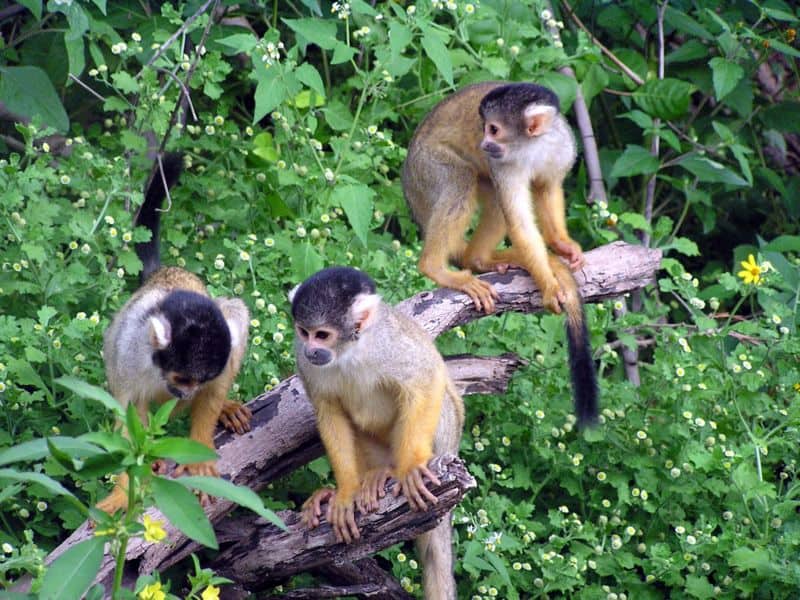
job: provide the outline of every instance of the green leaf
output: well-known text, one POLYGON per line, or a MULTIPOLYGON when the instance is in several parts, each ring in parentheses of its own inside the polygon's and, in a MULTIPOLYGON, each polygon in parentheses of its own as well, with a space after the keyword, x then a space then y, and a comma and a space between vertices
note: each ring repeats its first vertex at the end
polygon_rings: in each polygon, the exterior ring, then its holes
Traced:
POLYGON ((282 21, 291 29, 308 41, 313 43, 321 48, 328 50, 334 49, 338 41, 336 37, 337 28, 337 24, 333 21, 326 19, 316 19, 312 18, 292 19, 283 18, 282 21))
POLYGON ((762 246, 761 250, 765 252, 780 252, 784 253, 789 252, 800 252, 800 236, 792 235, 781 235, 763 246, 762 246))
POLYGON ((653 117, 657 117, 667 120, 677 119, 686 114, 689 106, 690 97, 695 88, 692 84, 676 79, 666 78, 662 80, 655 79, 648 81, 638 89, 633 92, 633 98, 637 105, 653 117))
POLYGON ((398 21, 392 20, 389 26, 389 42, 392 58, 396 58, 402 55, 405 50, 412 41, 413 37, 413 34, 410 28, 398 21))
POLYGON ((7 465, 15 462, 40 460, 49 455, 48 440, 60 450, 74 457, 82 457, 98 455, 104 452, 95 445, 83 439, 64 436, 55 436, 55 437, 30 440, 0 451, 0 465, 7 465))
POLYGON ((31 347, 25 347, 25 356, 27 360, 31 363, 37 363, 41 364, 47 361, 47 355, 37 348, 31 347))
POLYGON ((169 458, 180 464, 188 464, 214 460, 218 458, 217 453, 204 444, 187 438, 173 437, 165 437, 156 441, 149 447, 149 455, 159 458, 169 458))
POLYGON ((373 213, 373 199, 375 192, 365 185, 339 185, 333 190, 332 201, 336 205, 341 206, 347 217, 354 232, 365 248, 367 247, 367 238, 373 213))
POLYGON ((92 385, 80 379, 70 376, 61 376, 55 380, 55 383, 70 390, 78 396, 97 401, 113 412, 119 417, 123 416, 124 412, 122 407, 114 397, 102 388, 92 385))
POLYGON ((256 47, 258 40, 252 33, 239 33, 214 40, 215 43, 219 44, 231 49, 237 53, 242 53, 249 54, 256 47))
POLYGON ((710 41, 714 41, 714 36, 705 28, 699 24, 696 20, 689 16, 688 11, 679 10, 671 6, 667 6, 665 12, 665 23, 670 25, 683 32, 688 34, 692 37, 696 37, 710 41))
POLYGON ((125 413, 125 421, 128 433, 133 444, 137 447, 141 448, 145 442, 145 430, 137 412, 136 407, 134 403, 130 403, 127 407, 125 413))
POLYGON ((700 254, 697 244, 693 241, 687 238, 681 237, 677 237, 668 244, 661 246, 661 250, 665 251, 669 249, 673 249, 687 256, 699 256, 700 254))
POLYGON ((81 598, 91 585, 100 568, 104 553, 105 540, 101 537, 91 537, 68 549, 49 566, 45 574, 39 593, 40 598, 48 600, 71 600, 77 598, 81 598))
POLYGON ((766 109, 760 114, 760 118, 766 127, 785 133, 800 133, 800 119, 797 118, 800 113, 800 102, 792 101, 785 101, 774 105, 766 109))
POLYGON ((630 120, 637 124, 641 129, 651 129, 653 126, 653 120, 651 116, 639 110, 632 110, 632 111, 618 115, 617 118, 625 118, 630 120))
POLYGON ((168 518, 172 525, 179 529, 188 537, 212 549, 218 549, 218 545, 213 528, 202 508, 196 496, 185 487, 175 481, 156 476, 151 482, 153 494, 157 508, 168 518))
POLYGON ((48 305, 44 305, 37 311, 37 315, 39 322, 43 327, 47 327, 50 321, 57 313, 56 309, 48 305))
POLYGON ((316 68, 309 63, 304 63, 295 70, 296 77, 304 84, 316 93, 318 97, 324 100, 325 96, 326 97, 324 84, 320 75, 316 68))
POLYGON ((41 390, 47 391, 48 387, 41 378, 28 361, 16 358, 13 358, 8 361, 8 366, 9 370, 16 375, 15 383, 19 385, 28 386, 33 386, 41 390))
POLYGON ((744 75, 744 70, 740 65, 733 61, 720 57, 714 57, 708 62, 712 69, 713 83, 717 99, 721 100, 733 90, 744 75))
POLYGON ((0 67, 0 102, 4 103, 9 111, 32 119, 38 117, 46 124, 65 134, 69 128, 69 118, 53 85, 45 72, 40 67, 26 66, 0 67))
POLYGON ((37 21, 40 21, 42 17, 42 0, 19 0, 18 4, 28 8, 35 17, 37 21))
POLYGON ((733 550, 728 557, 728 563, 732 566, 744 570, 754 570, 759 573, 764 574, 768 573, 771 569, 771 559, 768 551, 764 549, 752 549, 745 547, 741 547, 733 550))
POLYGON ((666 55, 665 60, 665 64, 683 63, 695 61, 707 57, 709 53, 709 47, 695 39, 689 39, 680 44, 675 50, 666 55))
POLYGON ((431 29, 423 30, 423 34, 421 43, 426 55, 434 64, 438 71, 449 85, 453 86, 453 69, 452 62, 447 47, 438 34, 431 29))
POLYGON ((331 60, 331 64, 335 65, 344 63, 349 61, 356 55, 356 49, 351 47, 344 43, 337 41, 334 47, 334 52, 331 60))
POLYGON ((651 226, 647 221, 644 216, 638 213, 626 212, 619 215, 619 221, 627 224, 636 229, 648 232, 651 230, 651 226))
POLYGON ((0 480, 9 480, 36 484, 40 485, 55 495, 65 496, 79 503, 78 499, 68 490, 61 485, 58 481, 46 475, 40 473, 26 472, 21 472, 13 469, 3 468, 0 471, 0 480))
POLYGON ((590 106, 593 98, 604 90, 609 85, 609 76, 605 69, 599 64, 595 64, 590 66, 581 82, 581 89, 587 106, 590 106))
POLYGON ((739 186, 747 186, 747 181, 720 163, 704 157, 693 155, 684 159, 678 164, 697 177, 700 182, 723 183, 739 186))
POLYGON ((131 75, 124 71, 120 71, 111 75, 111 78, 116 88, 124 94, 136 94, 139 90, 139 82, 131 75))
POLYGON ((178 399, 172 398, 161 405, 155 414, 153 414, 149 422, 151 430, 161 430, 166 425, 173 410, 178 403, 178 399))
POLYGON ((305 280, 314 273, 322 269, 324 265, 324 261, 309 242, 298 244, 294 244, 289 251, 289 255, 291 259, 294 273, 297 280, 305 280))
POLYGON ((181 484, 201 491, 213 496, 227 499, 249 509, 282 529, 286 530, 285 523, 271 510, 266 508, 257 494, 247 487, 237 485, 218 477, 187 476, 178 478, 175 481, 181 484))
POLYGON ((289 96, 288 89, 278 76, 278 68, 274 67, 267 71, 263 78, 259 80, 254 96, 255 104, 253 123, 256 123, 286 100, 289 96))
MULTIPOLYGON (((69 68, 69 73, 77 77, 81 75, 84 71, 86 62, 85 57, 85 47, 83 38, 79 37, 75 39, 67 39, 65 35, 64 41, 67 53, 69 68)), ((72 80, 68 80, 68 84, 73 83, 72 80)))
POLYGON ((628 145, 623 153, 615 162, 610 173, 611 177, 621 177, 655 173, 659 167, 659 160, 643 147, 636 145, 628 145))
POLYGON ((347 131, 351 128, 353 121, 353 116, 348 106, 337 100, 330 102, 326 108, 322 111, 329 126, 336 131, 347 131))

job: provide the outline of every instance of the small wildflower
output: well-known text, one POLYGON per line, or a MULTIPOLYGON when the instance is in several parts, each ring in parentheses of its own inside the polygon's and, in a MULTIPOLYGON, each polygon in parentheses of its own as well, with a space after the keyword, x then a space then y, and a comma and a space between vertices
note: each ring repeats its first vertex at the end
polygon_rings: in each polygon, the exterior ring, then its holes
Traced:
POLYGON ((273 334, 273 341, 276 343, 282 343, 284 340, 284 334, 279 331, 273 334))
POLYGON ((681 475, 681 470, 677 467, 673 467, 670 471, 670 476, 673 478, 677 478, 681 475))
POLYGON ((464 11, 468 14, 472 14, 475 12, 475 8, 473 4, 469 3, 464 6, 464 11))
POLYGON ((220 596, 220 588, 213 585, 209 585, 201 594, 201 600, 219 600, 220 596))
POLYGON ((750 284, 757 285, 760 283, 763 270, 761 266, 756 263, 753 255, 749 253, 747 261, 741 261, 741 265, 744 269, 736 274, 742 279, 745 284, 750 285, 750 284))
POLYGON ((396 557, 398 562, 402 563, 406 561, 406 555, 403 553, 398 553, 397 557, 396 557))
POLYGON ((245 251, 241 251, 239 255, 241 261, 249 261, 251 257, 249 253, 245 251))
POLYGON ((216 258, 214 262, 214 266, 217 270, 221 270, 225 268, 225 263, 223 259, 221 258, 216 258))
POLYGON ((512 45, 509 49, 510 52, 512 56, 516 56, 519 54, 520 50, 519 46, 515 45, 512 45))
POLYGON ((296 233, 298 237, 303 238, 307 235, 306 229, 302 226, 300 226, 296 229, 296 233))
POLYGON ((607 479, 607 475, 605 472, 601 471, 599 472, 598 472, 596 476, 599 482, 600 481, 604 481, 607 479))
POLYGON ((687 544, 692 545, 696 544, 697 540, 696 539, 693 535, 688 535, 686 538, 686 540, 687 544))
POLYGON ((541 410, 536 410, 534 414, 540 420, 545 418, 545 413, 541 410))
POLYGON ((676 526, 675 529, 676 534, 681 535, 683 535, 685 532, 685 528, 682 526, 676 526))
POLYGON ((12 553, 14 549, 12 545, 10 543, 6 542, 2 544, 2 549, 4 553, 8 554, 12 553))
POLYGON ((679 377, 683 377, 685 374, 685 370, 684 368, 679 366, 680 367, 676 367, 675 371, 677 376, 679 377))
POLYGON ((141 590, 138 595, 139 600, 166 600, 166 595, 161 586, 161 582, 156 582, 151 584, 150 584, 141 590))
POLYGON ((637 430, 636 436, 639 440, 643 440, 647 438, 647 434, 645 431, 641 430, 639 430, 638 432, 637 430))
POLYGON ((153 520, 149 515, 145 514, 143 518, 143 524, 145 529, 144 536, 145 541, 153 543, 159 542, 165 538, 167 534, 163 527, 162 521, 157 520, 153 520))
POLYGON ((71 178, 68 175, 64 174, 65 175, 61 175, 60 179, 59 179, 62 185, 67 185, 71 182, 71 178))

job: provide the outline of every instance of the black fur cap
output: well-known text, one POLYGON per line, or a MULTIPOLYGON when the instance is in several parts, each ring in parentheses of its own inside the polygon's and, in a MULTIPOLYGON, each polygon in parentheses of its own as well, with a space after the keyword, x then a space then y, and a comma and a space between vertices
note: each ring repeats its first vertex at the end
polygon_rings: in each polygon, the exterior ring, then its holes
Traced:
POLYGON ((208 381, 218 376, 226 366, 231 349, 231 335, 226 321, 218 307, 210 298, 194 292, 183 290, 171 291, 157 309, 170 324, 171 330, 170 344, 166 348, 153 352, 153 363, 163 370, 177 372, 198 382, 208 381))
POLYGON ((505 117, 509 115, 521 115, 526 107, 531 104, 549 105, 555 107, 557 111, 561 111, 558 96, 551 90, 541 85, 530 83, 511 83, 495 88, 484 96, 479 106, 480 117, 485 120, 487 114, 505 117))
POLYGON ((346 331, 350 318, 350 308, 356 296, 363 294, 373 294, 377 291, 374 281, 365 273, 350 267, 331 267, 317 272, 300 285, 293 296, 291 310, 294 321, 307 326, 330 324, 342 331, 346 331))

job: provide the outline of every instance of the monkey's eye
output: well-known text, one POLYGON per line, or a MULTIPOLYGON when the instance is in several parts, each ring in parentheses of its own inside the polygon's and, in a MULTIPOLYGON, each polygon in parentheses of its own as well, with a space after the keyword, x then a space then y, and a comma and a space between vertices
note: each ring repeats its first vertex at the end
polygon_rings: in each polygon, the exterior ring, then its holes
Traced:
POLYGON ((488 128, 491 135, 497 135, 498 131, 499 133, 499 128, 494 124, 490 124, 488 128))
POLYGON ((307 330, 303 328, 298 326, 297 329, 298 334, 302 337, 300 338, 306 339, 308 336, 308 332, 307 330))
POLYGON ((330 332, 326 331, 317 331, 315 334, 316 339, 321 340, 327 340, 330 336, 330 332))
POLYGON ((192 382, 191 378, 184 376, 174 376, 173 380, 175 384, 180 385, 188 385, 192 382))

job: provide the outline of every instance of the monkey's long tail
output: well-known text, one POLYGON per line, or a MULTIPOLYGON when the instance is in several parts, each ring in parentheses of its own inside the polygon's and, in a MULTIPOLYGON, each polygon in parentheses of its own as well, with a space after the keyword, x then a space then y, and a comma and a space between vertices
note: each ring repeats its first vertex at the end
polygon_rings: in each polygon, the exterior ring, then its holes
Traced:
POLYGON ((134 220, 134 226, 142 226, 148 228, 152 234, 149 241, 136 244, 135 248, 136 252, 143 264, 143 268, 140 278, 140 283, 144 282, 150 275, 160 267, 160 242, 159 238, 160 224, 160 209, 163 201, 167 194, 166 190, 172 188, 177 182, 183 167, 182 155, 177 153, 169 153, 162 156, 163 176, 156 160, 145 194, 144 200, 134 220))
POLYGON ((570 368, 577 421, 579 428, 593 425, 598 419, 598 385, 585 316, 582 299, 578 291, 576 282, 569 268, 555 256, 550 256, 551 267, 567 297, 564 307, 566 314, 566 327, 570 368))

